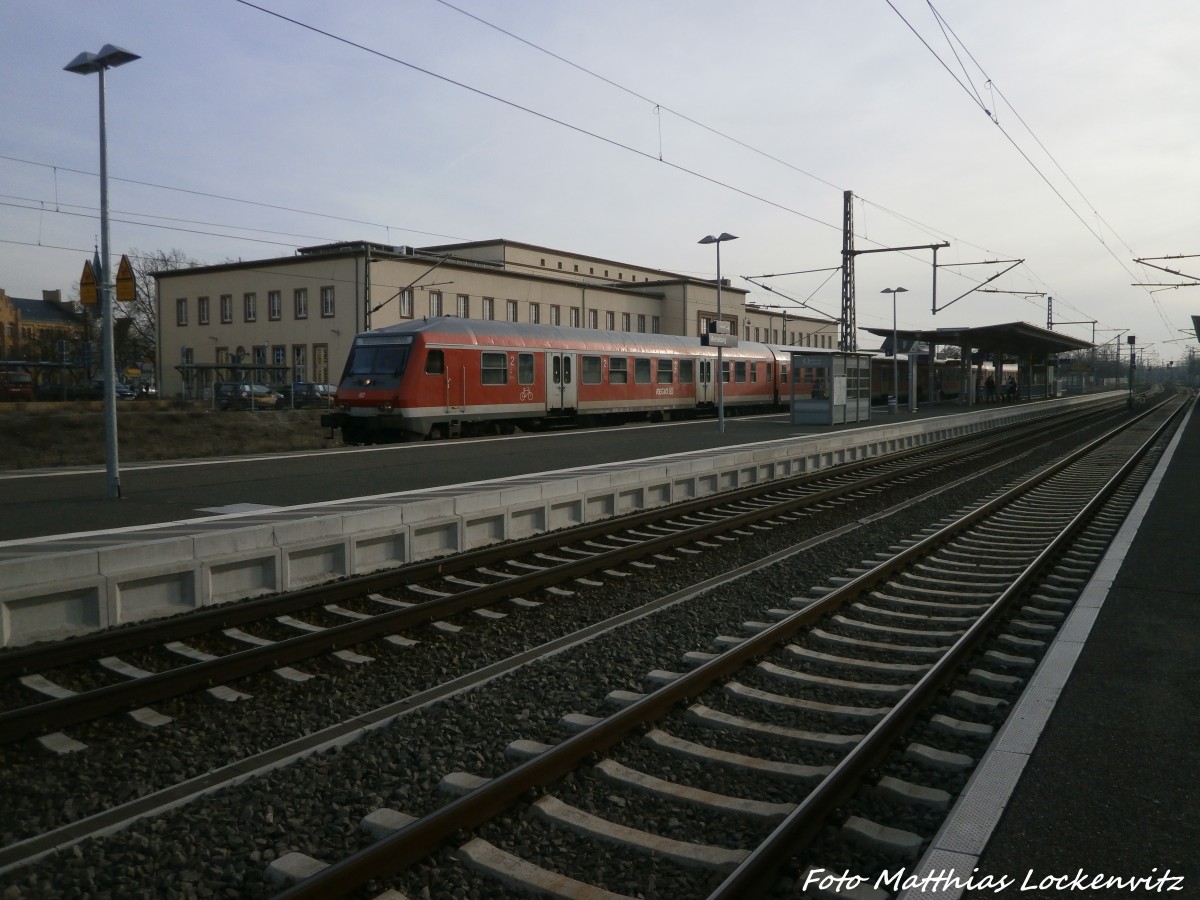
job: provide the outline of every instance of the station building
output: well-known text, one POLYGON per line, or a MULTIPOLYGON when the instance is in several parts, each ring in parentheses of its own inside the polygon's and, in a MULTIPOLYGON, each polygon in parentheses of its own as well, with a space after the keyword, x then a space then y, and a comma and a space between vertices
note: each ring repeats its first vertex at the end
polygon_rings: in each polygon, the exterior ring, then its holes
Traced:
MULTIPOLYGON (((717 318, 717 282, 637 265, 501 239, 415 248, 366 242, 348 242, 301 248, 293 256, 156 272, 159 333, 160 398, 204 399, 214 382, 234 379, 268 383, 295 381, 337 382, 355 334, 426 316, 449 316, 625 332, 701 336, 717 318)), ((746 304, 748 292, 723 280, 720 317, 744 340, 817 348, 836 348, 838 323, 746 304)))

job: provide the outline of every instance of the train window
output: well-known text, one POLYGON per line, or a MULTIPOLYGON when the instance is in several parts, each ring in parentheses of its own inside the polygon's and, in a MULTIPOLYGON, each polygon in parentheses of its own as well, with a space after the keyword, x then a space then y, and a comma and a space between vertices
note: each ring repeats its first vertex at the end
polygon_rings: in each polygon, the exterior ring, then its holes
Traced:
POLYGON ((602 369, 601 358, 597 356, 583 356, 581 360, 581 380, 583 384, 601 384, 602 380, 602 369))
POLYGON ((444 373, 444 351, 440 349, 430 349, 427 354, 425 368, 425 374, 434 375, 440 375, 444 373))
POLYGON ((372 346, 355 345, 347 365, 347 376, 376 376, 381 375, 398 376, 404 372, 410 350, 409 345, 386 345, 372 346))
POLYGON ((722 361, 721 379, 723 383, 730 383, 731 367, 731 363, 728 361, 722 361))
POLYGON ((786 365, 780 365, 780 383, 786 384, 788 380, 788 369, 786 365))
POLYGON ((657 361, 657 382, 661 384, 668 384, 673 382, 673 364, 671 359, 667 358, 659 358, 657 361))
POLYGON ((678 379, 680 384, 689 384, 694 383, 694 361, 690 359, 679 360, 678 373, 678 379))
POLYGON ((614 357, 609 359, 609 384, 626 384, 628 381, 628 362, 626 358, 614 357))
POLYGON ((747 380, 747 363, 744 361, 736 361, 734 368, 734 380, 739 383, 745 383, 747 380))
POLYGON ((635 383, 640 384, 647 384, 651 383, 651 361, 647 358, 635 358, 635 383))
POLYGON ((481 383, 487 385, 502 385, 507 384, 508 376, 507 354, 502 352, 483 352, 481 362, 481 383))
POLYGON ((533 384, 535 379, 534 366, 534 356, 530 353, 519 353, 518 358, 517 372, 519 384, 526 385, 533 384))

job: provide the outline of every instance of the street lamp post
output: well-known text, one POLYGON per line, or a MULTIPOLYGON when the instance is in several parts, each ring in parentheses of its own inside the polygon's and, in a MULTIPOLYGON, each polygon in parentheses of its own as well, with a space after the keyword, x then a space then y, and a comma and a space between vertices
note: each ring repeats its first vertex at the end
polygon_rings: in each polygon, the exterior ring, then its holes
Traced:
POLYGON ((106 456, 106 488, 109 499, 120 499, 115 381, 116 375, 113 328, 113 296, 110 261, 105 92, 105 71, 139 59, 138 55, 107 43, 98 54, 81 53, 63 68, 67 71, 83 75, 95 73, 99 74, 99 116, 101 231, 101 272, 99 276, 99 291, 102 310, 102 338, 104 362, 104 400, 106 456))
MULTIPOLYGON (((720 242, 734 240, 738 237, 723 231, 719 236, 708 235, 701 239, 698 244, 716 244, 717 290, 717 323, 723 322, 721 306, 722 288, 720 257, 720 242)), ((716 381, 719 430, 722 434, 725 430, 723 378, 723 345, 718 342, 717 369, 716 381)))
POLYGON ((888 400, 888 413, 893 414, 898 414, 898 339, 896 294, 903 292, 907 292, 907 288, 901 287, 883 289, 881 293, 891 293, 893 302, 893 342, 892 346, 893 360, 893 390, 888 400))

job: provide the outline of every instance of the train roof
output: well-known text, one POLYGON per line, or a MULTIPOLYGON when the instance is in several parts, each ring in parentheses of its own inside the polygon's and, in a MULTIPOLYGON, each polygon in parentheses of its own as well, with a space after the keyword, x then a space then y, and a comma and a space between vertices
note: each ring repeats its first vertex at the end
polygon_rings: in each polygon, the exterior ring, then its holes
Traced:
MULTIPOLYGON (((535 349, 583 348, 600 352, 626 353, 667 352, 677 353, 697 351, 701 346, 699 338, 687 336, 626 332, 603 331, 547 325, 445 317, 429 317, 362 333, 357 337, 388 335, 424 335, 427 342, 437 343, 443 341, 483 346, 525 347, 535 349)), ((796 348, 773 347, 756 342, 738 342, 751 353, 788 352, 796 348)))

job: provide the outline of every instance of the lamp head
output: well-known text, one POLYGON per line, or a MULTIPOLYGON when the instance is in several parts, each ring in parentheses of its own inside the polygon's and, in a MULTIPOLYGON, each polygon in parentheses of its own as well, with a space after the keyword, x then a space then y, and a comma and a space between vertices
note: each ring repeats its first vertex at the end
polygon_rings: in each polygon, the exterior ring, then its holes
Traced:
POLYGON ((737 239, 737 236, 735 236, 726 232, 722 232, 719 236, 708 235, 697 242, 701 244, 712 244, 737 239))
POLYGON ((106 69, 120 66, 141 58, 140 56, 124 49, 110 44, 105 44, 97 54, 85 52, 81 53, 65 66, 64 70, 78 74, 92 74, 106 69))

